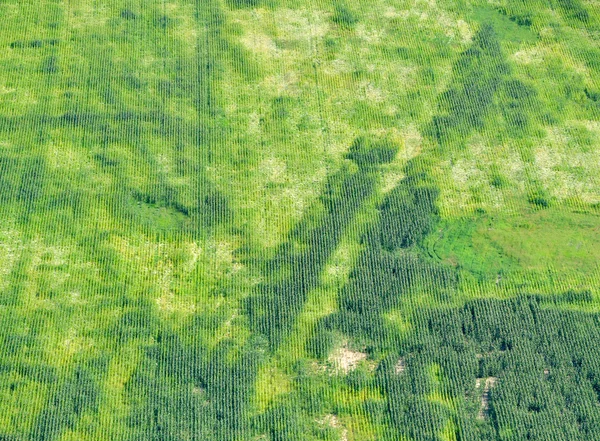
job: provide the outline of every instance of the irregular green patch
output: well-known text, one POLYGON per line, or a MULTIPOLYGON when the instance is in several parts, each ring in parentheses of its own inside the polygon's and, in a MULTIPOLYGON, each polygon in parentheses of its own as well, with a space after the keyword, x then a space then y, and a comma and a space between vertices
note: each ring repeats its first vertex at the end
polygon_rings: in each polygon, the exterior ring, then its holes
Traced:
POLYGON ((492 111, 495 93, 502 84, 503 79, 509 72, 509 68, 504 58, 499 41, 493 26, 486 22, 473 38, 473 45, 459 57, 453 68, 453 80, 448 90, 439 97, 439 109, 442 113, 434 117, 430 125, 426 127, 425 133, 440 144, 444 148, 454 142, 463 142, 472 132, 483 128, 488 114, 492 111))
POLYGON ((491 24, 501 40, 505 42, 509 42, 515 44, 532 43, 539 39, 535 32, 531 30, 532 19, 531 15, 522 14, 508 15, 505 8, 495 8, 487 6, 478 6, 473 9, 472 15, 472 19, 483 24, 491 24))
POLYGON ((600 233, 597 229, 599 218, 595 212, 587 213, 570 212, 562 207, 510 216, 502 215, 481 215, 477 217, 441 223, 438 233, 433 234, 429 248, 436 258, 486 280, 494 280, 498 278, 504 283, 510 283, 511 272, 542 272, 550 268, 566 273, 590 274, 597 268, 600 257, 600 233))
POLYGON ((317 207, 302 221, 295 227, 286 243, 282 245, 273 259, 265 264, 265 271, 268 275, 267 282, 260 285, 258 293, 247 300, 246 308, 253 330, 266 336, 275 347, 289 333, 306 300, 309 291, 318 285, 322 270, 339 243, 343 233, 358 211, 363 203, 374 191, 378 177, 371 165, 361 161, 364 155, 371 156, 383 155, 380 162, 390 162, 393 158, 393 146, 386 145, 384 149, 377 143, 362 144, 367 142, 363 140, 354 143, 356 147, 348 154, 350 158, 358 158, 358 171, 354 170, 348 165, 328 180, 317 207))
POLYGON ((97 412, 99 397, 101 393, 99 386, 99 380, 106 365, 106 357, 98 360, 90 360, 75 367, 73 372, 66 379, 57 381, 55 390, 51 393, 47 404, 40 413, 34 425, 29 439, 37 441, 50 441, 58 439, 64 430, 74 429, 78 420, 87 413, 97 412))

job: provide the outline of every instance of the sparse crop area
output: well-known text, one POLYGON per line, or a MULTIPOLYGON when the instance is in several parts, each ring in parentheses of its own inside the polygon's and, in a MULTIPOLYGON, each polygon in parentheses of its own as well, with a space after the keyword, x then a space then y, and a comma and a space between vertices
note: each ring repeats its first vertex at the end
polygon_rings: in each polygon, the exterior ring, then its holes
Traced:
POLYGON ((586 441, 600 439, 600 2, 596 0, 36 0, 0 0, 0 441, 586 441))

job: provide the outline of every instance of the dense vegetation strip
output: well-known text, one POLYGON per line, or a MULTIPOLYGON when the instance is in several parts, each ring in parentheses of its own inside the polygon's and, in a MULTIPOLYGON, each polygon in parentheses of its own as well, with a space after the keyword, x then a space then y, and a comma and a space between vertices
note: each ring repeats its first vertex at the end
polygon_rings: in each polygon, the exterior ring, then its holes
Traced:
POLYGON ((598 10, 585 0, 436 2, 251 0, 45 1, 30 3, 8 0, 0 3, 0 294, 0 440, 286 440, 585 440, 598 438, 600 391, 598 289, 598 212, 597 146, 600 135, 598 10))

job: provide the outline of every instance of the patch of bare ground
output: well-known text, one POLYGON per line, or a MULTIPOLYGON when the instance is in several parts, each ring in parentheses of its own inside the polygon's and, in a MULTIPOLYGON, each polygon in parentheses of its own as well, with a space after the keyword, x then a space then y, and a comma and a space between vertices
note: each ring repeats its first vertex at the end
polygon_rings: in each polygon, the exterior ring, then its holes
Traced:
POLYGON ((376 362, 367 360, 367 355, 365 352, 349 349, 347 342, 333 351, 328 358, 329 364, 332 368, 330 373, 342 373, 346 374, 356 369, 361 364, 365 364, 369 371, 374 371, 376 367, 376 362))
POLYGON ((337 416, 332 414, 327 414, 322 418, 315 421, 322 426, 328 426, 340 430, 340 441, 348 441, 348 430, 341 425, 337 416))
MULTIPOLYGON (((484 382, 483 391, 481 399, 481 404, 480 409, 478 415, 478 419, 484 419, 488 416, 489 412, 489 398, 490 390, 494 387, 497 382, 498 378, 496 377, 487 377, 484 382)), ((476 388, 480 390, 483 378, 476 378, 476 388)))
POLYGON ((329 357, 329 361, 333 364, 336 369, 347 373, 357 368, 359 362, 367 359, 367 354, 363 352, 358 351, 354 351, 350 349, 346 346, 342 346, 334 351, 329 357))
POLYGON ((399 358, 395 366, 395 373, 399 375, 403 373, 406 369, 406 367, 405 362, 403 358, 399 358))

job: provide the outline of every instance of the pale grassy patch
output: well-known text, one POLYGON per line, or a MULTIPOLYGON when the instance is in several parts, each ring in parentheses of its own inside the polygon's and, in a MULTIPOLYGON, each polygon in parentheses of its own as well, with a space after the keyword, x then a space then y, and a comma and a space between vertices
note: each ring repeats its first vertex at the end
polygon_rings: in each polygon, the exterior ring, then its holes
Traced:
POLYGON ((20 233, 9 224, 4 229, 0 229, 0 288, 8 286, 10 272, 19 259, 23 258, 25 266, 23 270, 27 277, 16 282, 23 288, 20 299, 25 308, 55 309, 60 307, 60 303, 66 300, 70 300, 70 295, 63 295, 57 298, 47 298, 39 295, 41 283, 43 282, 45 288, 58 292, 70 276, 71 267, 65 268, 69 262, 69 256, 72 249, 66 246, 50 246, 46 244, 39 238, 34 238, 26 242, 21 238, 20 233))
POLYGON ((325 12, 316 10, 279 8, 273 11, 259 8, 249 13, 245 11, 236 12, 231 14, 234 22, 242 27, 244 34, 239 40, 245 48, 259 56, 270 59, 282 59, 286 63, 295 63, 300 58, 314 55, 316 42, 327 34, 330 26, 325 12), (278 47, 276 41, 284 41, 300 43, 297 49, 283 49, 278 47))
POLYGON ((14 103, 24 110, 31 106, 38 105, 38 100, 37 95, 31 90, 24 88, 16 88, 11 90, 11 92, 13 95, 10 100, 11 104, 14 103))
POLYGON ((228 312, 228 317, 223 324, 216 329, 204 335, 207 348, 214 349, 218 343, 226 339, 231 342, 235 342, 236 347, 241 348, 246 344, 251 334, 250 330, 247 327, 245 321, 242 316, 244 314, 238 310, 239 302, 235 299, 229 299, 221 297, 203 300, 202 307, 204 311, 216 311, 220 309, 228 312))
POLYGON ((252 112, 248 114, 248 122, 247 129, 248 133, 253 135, 257 135, 259 134, 261 130, 260 125, 260 114, 257 112, 252 112))
POLYGON ((196 307, 195 302, 176 297, 174 293, 170 290, 167 290, 163 288, 161 296, 156 299, 156 303, 159 310, 166 313, 173 314, 177 313, 178 314, 191 315, 196 311, 196 307))
POLYGON ((404 140, 404 149, 402 153, 404 160, 409 160, 416 156, 420 153, 422 144, 422 138, 421 134, 417 128, 414 124, 410 124, 403 129, 401 133, 404 140))
POLYGON ((364 23, 359 23, 356 27, 355 31, 357 36, 362 39, 366 42, 370 44, 376 44, 381 42, 385 34, 382 28, 375 26, 371 27, 364 23))
POLYGON ((191 257, 187 263, 185 267, 188 272, 191 272, 194 268, 200 257, 202 253, 202 249, 197 242, 189 242, 191 243, 184 244, 191 257))
POLYGON ((361 98, 371 102, 380 103, 386 100, 387 97, 385 92, 380 88, 376 87, 372 82, 367 80, 362 82, 358 86, 361 91, 362 90, 361 98))
POLYGON ((469 43, 472 39, 473 34, 473 30, 469 24, 465 21, 459 18, 456 22, 456 28, 461 39, 463 43, 469 43))
POLYGON ((258 167, 260 171, 265 177, 268 182, 272 182, 279 183, 285 182, 286 178, 286 171, 287 167, 286 163, 282 160, 278 158, 269 158, 261 161, 258 167))
MULTIPOLYGON (((277 179, 285 184, 280 187, 269 189, 268 193, 262 194, 253 202, 254 214, 254 225, 253 229, 264 245, 270 247, 280 243, 291 226, 301 218, 305 211, 318 196, 322 183, 326 175, 326 169, 322 166, 316 168, 311 175, 304 176, 292 173, 286 168, 287 173, 281 172, 277 175, 277 179)), ((254 184, 258 189, 263 188, 270 181, 261 173, 261 178, 256 180, 254 184)))
POLYGON ((580 120, 577 122, 583 125, 589 130, 595 132, 600 138, 600 121, 588 120, 580 120))
POLYGON ((94 347, 94 340, 89 337, 81 336, 77 328, 70 328, 65 338, 60 345, 60 351, 53 351, 52 353, 55 359, 61 360, 67 365, 74 355, 80 352, 86 351, 94 347))
POLYGON ((518 51, 508 57, 515 62, 521 64, 536 64, 543 63, 549 55, 552 55, 552 51, 551 47, 538 45, 533 47, 525 48, 518 51))
POLYGON ((458 16, 448 13, 443 7, 439 7, 435 1, 420 1, 412 7, 407 9, 398 9, 388 5, 383 12, 383 17, 389 20, 395 19, 408 20, 410 19, 419 21, 420 27, 426 27, 441 33, 461 44, 468 44, 471 40, 474 32, 470 25, 464 20, 458 16))
POLYGON ((314 9, 310 10, 304 9, 294 9, 278 8, 274 13, 274 20, 278 25, 278 36, 289 39, 302 40, 312 40, 322 38, 328 33, 330 26, 326 12, 314 9))
POLYGON ((48 166, 60 174, 85 176, 86 184, 98 190, 109 187, 112 181, 111 174, 98 172, 89 152, 76 147, 70 143, 58 140, 48 144, 45 156, 48 166))
POLYGON ((388 129, 383 129, 374 133, 385 139, 387 139, 399 146, 398 153, 391 164, 383 166, 383 174, 382 174, 380 191, 385 194, 395 188, 405 175, 403 169, 407 162, 419 154, 421 150, 422 138, 420 133, 413 124, 404 127, 400 130, 395 127, 388 129))
POLYGON ((268 57, 273 57, 278 56, 278 49, 273 39, 257 30, 250 31, 247 31, 245 35, 239 41, 249 50, 255 53, 268 57))
POLYGON ((527 190, 528 178, 526 170, 526 165, 521 157, 518 146, 511 142, 500 145, 490 142, 482 136, 474 136, 467 144, 466 149, 455 155, 453 159, 440 161, 433 167, 433 174, 438 180, 441 193, 439 200, 439 205, 441 213, 446 216, 455 216, 471 212, 478 207, 493 211, 501 209, 506 211, 513 208, 506 202, 515 197, 522 197, 527 190), (497 188, 492 185, 490 170, 492 166, 496 167, 509 183, 506 187, 497 188))
MULTIPOLYGON (((543 143, 536 148, 534 153, 537 176, 554 197, 560 200, 576 197, 587 203, 595 203, 600 201, 600 194, 598 190, 600 183, 598 172, 600 168, 600 156, 594 148, 588 150, 576 148, 570 140, 569 136, 563 128, 550 126, 547 130, 547 136, 543 143)), ((583 123, 587 126, 594 128, 596 124, 583 123)))
POLYGON ((416 77, 418 70, 417 66, 408 65, 401 63, 397 63, 392 66, 390 74, 394 79, 397 84, 401 84, 403 89, 405 90, 412 87, 416 85, 416 77))
POLYGON ((182 48, 185 51, 189 54, 194 54, 197 48, 199 33, 197 27, 197 23, 195 19, 195 8, 193 4, 184 5, 177 3, 166 3, 165 7, 168 13, 167 16, 175 17, 179 20, 179 24, 173 29, 172 34, 183 43, 182 48))
POLYGON ((405 18, 409 16, 409 11, 405 10, 399 10, 392 6, 387 6, 383 12, 383 17, 387 19, 401 18, 405 18))
POLYGON ((85 168, 93 168, 86 164, 87 158, 83 157, 79 151, 66 143, 54 142, 47 146, 47 155, 48 163, 51 167, 67 169, 80 168, 83 166, 88 166, 85 168))
POLYGON ((261 86, 273 96, 297 96, 300 94, 301 90, 298 83, 300 79, 297 72, 291 70, 284 72, 278 72, 272 75, 266 76, 263 80, 261 86))
POLYGON ((141 68, 149 69, 153 68, 153 69, 157 70, 161 65, 163 61, 161 58, 157 57, 152 53, 146 53, 140 57, 137 61, 141 68))
MULTIPOLYGON (((315 95, 311 92, 314 85, 313 71, 306 72, 306 63, 315 55, 315 42, 325 34, 328 25, 325 15, 305 10, 254 8, 250 11, 244 9, 228 11, 231 20, 242 32, 239 41, 247 50, 266 61, 261 64, 265 74, 254 83, 230 81, 224 89, 227 102, 240 102, 240 96, 245 97, 243 106, 226 108, 231 117, 242 122, 242 130, 252 137, 250 149, 264 159, 252 171, 250 175, 242 175, 228 166, 214 170, 220 181, 228 184, 224 191, 230 195, 238 207, 247 213, 253 238, 269 249, 282 241, 292 225, 300 219, 305 211, 317 197, 328 170, 325 163, 320 160, 333 152, 318 149, 325 144, 315 95), (302 135, 286 143, 270 140, 271 134, 263 132, 262 119, 268 115, 272 99, 280 96, 299 97, 302 101, 300 105, 288 109, 288 116, 283 124, 291 131, 302 122, 307 127, 302 135), (297 153, 305 150, 307 158, 300 158, 297 153), (268 142, 267 152, 264 141, 268 142)), ((347 145, 339 147, 347 149, 347 145)))
POLYGON ((332 414, 326 414, 321 418, 317 418, 316 421, 318 424, 323 425, 329 426, 334 428, 338 428, 339 426, 339 420, 337 416, 332 414))
POLYGON ((394 367, 394 372, 398 375, 400 375, 404 373, 406 369, 406 365, 405 360, 401 357, 400 357, 394 367))
MULTIPOLYGON (((177 115, 181 118, 183 123, 191 126, 197 123, 198 116, 198 112, 197 108, 186 100, 182 99, 176 99, 174 98, 169 100, 165 104, 165 109, 173 115, 177 115)), ((155 95, 159 93, 155 90, 152 91, 155 95)))
POLYGON ((332 118, 327 120, 327 126, 329 130, 329 135, 327 138, 327 143, 325 147, 329 156, 338 157, 342 157, 348 150, 352 142, 360 133, 357 129, 340 118, 338 119, 332 118))
POLYGON ((36 240, 30 243, 33 250, 31 263, 33 268, 38 272, 41 265, 47 267, 53 267, 56 269, 48 270, 44 270, 44 278, 46 282, 50 284, 50 287, 56 289, 62 286, 67 280, 71 276, 69 271, 61 269, 70 263, 70 254, 73 248, 66 246, 51 246, 43 244, 41 240, 36 240))
POLYGON ((129 413, 129 406, 125 394, 125 386, 135 371, 142 359, 143 353, 136 342, 120 347, 110 362, 105 377, 98 412, 98 423, 92 427, 96 427, 98 439, 107 438, 111 439, 118 438, 123 432, 123 424, 126 420, 129 413))
POLYGON ((206 284, 210 285, 227 277, 231 277, 245 270, 245 266, 235 258, 234 253, 240 244, 234 238, 226 235, 218 235, 206 241, 203 245, 203 247, 195 246, 195 252, 198 253, 197 261, 202 268, 203 277, 206 278, 206 284))
POLYGON ((14 88, 11 88, 4 85, 0 85, 0 95, 3 95, 12 93, 16 91, 18 89, 14 88))
POLYGON ((392 172, 385 174, 382 180, 382 185, 381 189, 382 193, 387 193, 394 189, 401 181, 406 175, 401 171, 396 172, 392 172))
POLYGON ((234 260, 233 253, 235 249, 235 245, 233 243, 223 239, 213 242, 209 241, 208 245, 208 249, 212 250, 214 246, 214 252, 215 266, 218 268, 233 268, 234 260))
POLYGON ((451 38, 459 41, 463 44, 467 44, 471 41, 473 34, 473 30, 467 22, 461 19, 458 19, 440 10, 437 16, 437 23, 441 28, 442 32, 447 36, 451 38))
POLYGON ((14 226, 7 222, 0 230, 0 289, 6 289, 8 282, 7 277, 10 273, 20 254, 23 244, 20 233, 14 226))
POLYGON ((96 3, 84 2, 80 2, 79 4, 70 6, 66 11, 68 13, 69 27, 73 29, 84 29, 90 27, 101 27, 106 26, 108 21, 111 16, 111 10, 105 5, 96 3))
MULTIPOLYGON (((272 11, 261 9, 255 9, 251 11, 243 10, 230 11, 229 15, 231 21, 242 30, 242 35, 236 39, 243 47, 257 59, 262 59, 262 67, 271 72, 274 69, 268 69, 278 65, 285 56, 289 55, 286 51, 278 48, 273 35, 273 18, 272 11)), ((254 89, 251 94, 253 99, 257 99, 254 89)))
POLYGON ((168 175, 170 175, 172 171, 172 161, 168 154, 162 153, 158 153, 155 157, 155 159, 158 171, 159 171, 168 175))
POLYGON ((457 161, 452 165, 448 162, 444 162, 440 165, 449 169, 449 175, 447 179, 443 179, 441 188, 440 211, 446 215, 458 215, 471 212, 474 208, 484 207, 489 210, 497 210, 504 207, 504 199, 502 191, 493 188, 489 183, 488 177, 486 173, 475 160, 465 159, 457 161))
POLYGON ((341 58, 336 58, 330 61, 327 60, 322 64, 321 71, 323 74, 332 76, 351 73, 354 69, 352 63, 345 59, 341 58))
POLYGON ((477 161, 470 159, 460 159, 454 163, 451 167, 451 177, 454 183, 462 187, 466 186, 469 181, 474 180, 479 181, 483 180, 483 173, 480 169, 477 161))
POLYGON ((217 298, 210 301, 201 293, 190 293, 186 295, 179 295, 175 289, 177 285, 195 270, 197 264, 201 264, 203 271, 202 277, 206 279, 206 285, 210 286, 227 273, 234 273, 241 269, 234 264, 233 253, 234 245, 224 240, 213 239, 201 246, 194 242, 190 243, 176 244, 152 242, 140 238, 131 240, 120 237, 114 237, 112 241, 122 258, 134 268, 136 276, 157 288, 157 294, 154 300, 158 310, 168 315, 176 314, 181 315, 189 315, 195 312, 198 299, 202 297, 206 307, 216 308, 217 298))

